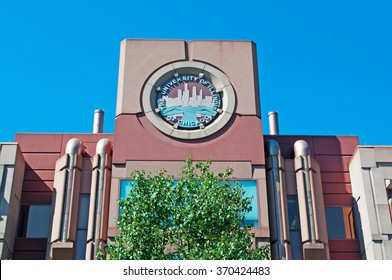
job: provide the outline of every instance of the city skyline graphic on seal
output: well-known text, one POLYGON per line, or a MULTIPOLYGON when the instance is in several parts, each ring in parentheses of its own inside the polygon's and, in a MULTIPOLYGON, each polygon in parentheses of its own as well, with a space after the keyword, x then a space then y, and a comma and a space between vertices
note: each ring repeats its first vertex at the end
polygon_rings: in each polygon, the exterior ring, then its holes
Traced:
POLYGON ((168 81, 162 86, 157 98, 158 111, 165 120, 176 128, 194 129, 199 128, 203 128, 212 122, 221 110, 221 98, 216 89, 210 81, 193 75, 182 75, 168 81))

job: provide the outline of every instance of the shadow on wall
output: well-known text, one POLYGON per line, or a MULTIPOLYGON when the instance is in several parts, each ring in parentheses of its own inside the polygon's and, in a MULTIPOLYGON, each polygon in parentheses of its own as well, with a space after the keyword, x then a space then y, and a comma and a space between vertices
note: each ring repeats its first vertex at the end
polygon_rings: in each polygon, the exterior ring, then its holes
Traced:
MULTIPOLYGON (((361 219, 361 215, 359 211, 357 200, 354 197, 353 199, 353 207, 354 221, 355 233, 359 243, 361 259, 364 260, 366 260, 366 253, 364 241, 363 234, 361 219)), ((358 201, 360 199, 359 197, 358 201)))

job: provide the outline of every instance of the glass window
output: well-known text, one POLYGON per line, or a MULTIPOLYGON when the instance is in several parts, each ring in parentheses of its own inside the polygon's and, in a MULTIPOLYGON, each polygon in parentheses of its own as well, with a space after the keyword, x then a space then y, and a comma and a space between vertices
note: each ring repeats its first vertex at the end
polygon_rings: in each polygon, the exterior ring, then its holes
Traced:
POLYGON ((76 240, 76 246, 75 259, 78 260, 83 260, 85 259, 86 249, 87 231, 87 228, 86 230, 82 230, 78 229, 77 231, 76 240))
POLYGON ((76 240, 76 247, 75 258, 78 260, 83 260, 85 259, 85 255, 87 240, 87 234, 88 222, 89 212, 90 194, 80 194, 79 205, 78 220, 76 240))
POLYGON ((392 188, 388 188, 387 190, 388 200, 389 207, 391 218, 392 220, 392 188))
POLYGON ((51 205, 22 205, 21 208, 20 217, 19 222, 20 220, 19 231, 18 236, 22 237, 31 238, 48 238, 50 226, 52 221, 51 212, 51 205))
POLYGON ((88 225, 89 208, 90 196, 89 194, 81 194, 80 197, 79 203, 78 222, 78 229, 87 229, 88 225))
POLYGON ((289 221, 289 225, 290 231, 299 231, 300 229, 299 211, 298 206, 298 201, 296 196, 288 196, 287 199, 288 207, 289 221))
POLYGON ((388 199, 392 199, 392 187, 388 187, 386 188, 387 194, 388 199))
POLYGON ((353 220, 353 213, 351 207, 326 207, 325 209, 326 219, 327 225, 328 239, 332 240, 355 239, 354 225, 353 220))
POLYGON ((250 224, 252 224, 254 228, 255 227, 259 227, 258 203, 257 188, 257 182, 253 180, 239 180, 239 181, 243 186, 245 193, 245 197, 249 197, 253 198, 252 203, 251 202, 252 209, 250 212, 246 213, 245 218, 243 225, 250 224))
POLYGON ((298 201, 297 196, 287 196, 288 211, 289 219, 290 240, 291 252, 291 258, 294 260, 300 260, 303 258, 302 255, 302 245, 300 229, 299 210, 298 205, 298 201))
POLYGON ((131 185, 132 180, 121 180, 120 183, 120 199, 125 199, 130 191, 132 186, 131 185))
MULTIPOLYGON (((257 182, 254 180, 238 180, 238 182, 242 184, 245 192, 245 197, 253 197, 252 204, 251 203, 252 209, 250 212, 246 213, 245 218, 243 225, 248 224, 252 224, 254 228, 255 227, 259 227, 258 203, 257 188, 257 182)), ((132 180, 128 179, 126 180, 121 180, 120 183, 120 199, 122 199, 126 198, 131 188, 131 184, 130 184, 132 180)))

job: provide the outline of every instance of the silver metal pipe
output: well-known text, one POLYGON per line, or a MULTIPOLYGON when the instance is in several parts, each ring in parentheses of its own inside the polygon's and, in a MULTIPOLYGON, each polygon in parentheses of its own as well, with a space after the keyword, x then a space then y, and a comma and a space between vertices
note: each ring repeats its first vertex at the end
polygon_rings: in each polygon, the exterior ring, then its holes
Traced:
POLYGON ((70 216, 71 198, 72 194, 74 171, 74 162, 75 154, 69 154, 68 157, 68 162, 67 175, 65 188, 64 197, 62 225, 61 236, 61 240, 62 242, 66 242, 68 238, 68 232, 70 216))
POLYGON ((94 221, 95 219, 94 230, 94 242, 96 251, 95 254, 99 248, 99 246, 101 242, 101 227, 103 211, 103 206, 102 208, 103 200, 103 195, 105 168, 106 154, 100 154, 99 157, 98 183, 98 186, 96 196, 96 203, 95 216, 94 221))
POLYGON ((311 183, 310 181, 308 156, 310 156, 310 151, 309 146, 307 142, 303 140, 299 140, 295 142, 294 147, 295 156, 301 156, 301 159, 303 168, 302 172, 304 181, 304 185, 307 215, 308 224, 308 228, 310 240, 311 243, 316 243, 315 215, 314 214, 311 183))
POLYGON ((304 177, 305 187, 305 193, 307 204, 306 203, 309 224, 310 242, 315 244, 316 240, 315 227, 315 221, 313 205, 312 193, 311 188, 309 174, 309 168, 308 159, 304 157, 302 157, 304 169, 304 174, 303 172, 304 177))
POLYGON ((70 214, 72 197, 73 193, 74 181, 74 172, 76 161, 76 156, 81 153, 82 143, 80 139, 76 138, 72 138, 67 142, 66 149, 66 154, 68 155, 67 172, 64 195, 63 206, 62 218, 61 225, 61 235, 60 237, 62 242, 66 242, 68 238, 68 233, 70 221, 70 214))
POLYGON ((267 184, 269 200, 269 207, 272 214, 270 226, 271 226, 271 248, 273 259, 283 260, 286 259, 285 249, 284 245, 283 226, 283 214, 281 197, 282 193, 282 183, 280 179, 279 159, 278 158, 280 154, 280 148, 278 142, 271 139, 266 141, 266 156, 269 157, 269 161, 267 161, 267 184))
POLYGON ((103 237, 102 226, 104 211, 104 207, 105 177, 106 165, 108 157, 110 157, 112 149, 112 142, 108 139, 105 138, 98 141, 96 149, 96 156, 98 156, 98 162, 96 190, 95 202, 94 213, 93 236, 94 243, 93 256, 94 254, 93 260, 94 259, 99 249, 103 237))
POLYGON ((104 111, 102 110, 95 110, 94 113, 93 134, 94 133, 102 133, 103 131, 104 113, 104 111))
POLYGON ((278 117, 278 113, 275 111, 268 113, 269 127, 270 135, 279 135, 279 130, 278 117))

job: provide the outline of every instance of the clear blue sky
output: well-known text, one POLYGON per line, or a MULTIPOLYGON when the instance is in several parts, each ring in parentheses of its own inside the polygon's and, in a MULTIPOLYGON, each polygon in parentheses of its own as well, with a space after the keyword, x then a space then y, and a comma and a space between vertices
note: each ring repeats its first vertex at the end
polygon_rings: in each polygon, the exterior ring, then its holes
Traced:
POLYGON ((392 145, 392 0, 356 0, 300 1, 284 0, 200 1, 62 0, 0 1, 0 141, 13 141, 16 132, 91 132, 94 109, 105 109, 105 132, 113 133, 117 90, 117 80, 120 42, 126 38, 177 39, 194 40, 199 39, 252 40, 257 44, 262 116, 264 123, 264 133, 268 133, 267 111, 279 111, 280 134, 313 135, 358 135, 361 144, 376 145, 392 145))

